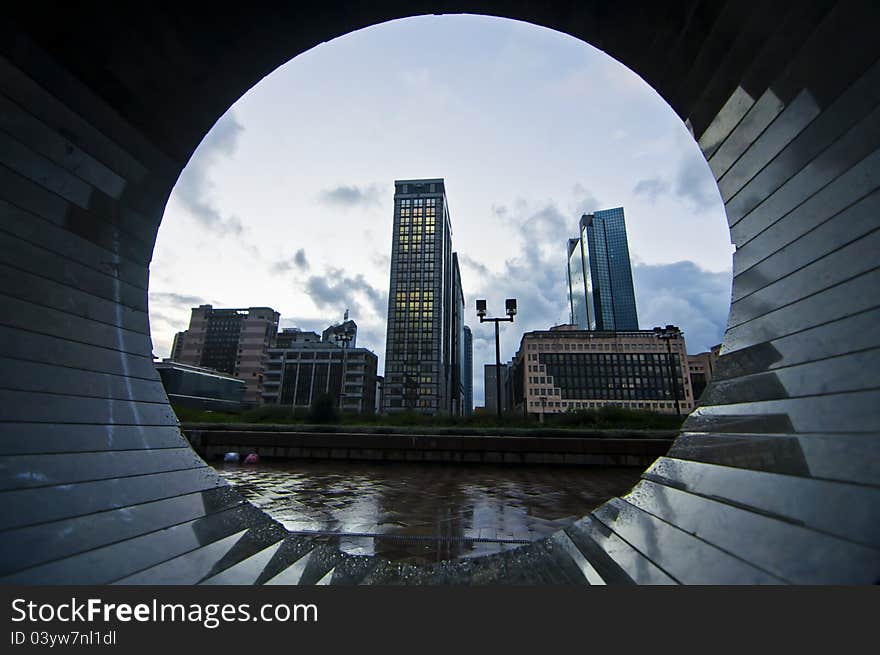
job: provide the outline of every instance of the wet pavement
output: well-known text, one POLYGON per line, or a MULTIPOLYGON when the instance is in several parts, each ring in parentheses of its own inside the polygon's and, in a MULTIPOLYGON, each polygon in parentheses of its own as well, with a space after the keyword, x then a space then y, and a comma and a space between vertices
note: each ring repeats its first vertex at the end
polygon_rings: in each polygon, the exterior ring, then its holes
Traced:
POLYGON ((217 470, 249 500, 294 533, 311 534, 331 542, 350 554, 377 555, 390 559, 418 563, 486 555, 546 537, 567 526, 613 496, 625 494, 639 479, 640 468, 463 465, 380 462, 312 461, 288 461, 264 462, 254 466, 217 464, 217 470))

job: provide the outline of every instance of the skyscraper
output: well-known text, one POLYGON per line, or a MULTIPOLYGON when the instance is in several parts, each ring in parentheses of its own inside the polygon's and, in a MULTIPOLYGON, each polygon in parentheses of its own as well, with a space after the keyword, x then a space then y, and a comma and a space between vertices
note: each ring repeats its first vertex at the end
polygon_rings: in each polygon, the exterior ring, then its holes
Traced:
POLYGON ((460 413, 464 403, 461 378, 463 343, 463 296, 458 268, 453 260, 450 218, 443 179, 395 180, 394 208, 385 367, 384 412, 413 410, 428 414, 460 413))
POLYGON ((568 263, 569 293, 572 321, 582 329, 610 331, 638 330, 638 322, 623 208, 619 207, 582 215, 580 222, 580 237, 568 241, 568 263), (580 266, 578 266, 578 252, 580 256, 580 266))
POLYGON ((447 370, 448 374, 447 388, 449 392, 449 411, 455 415, 464 415, 465 400, 464 373, 465 346, 464 323, 464 297, 461 282, 460 270, 457 253, 452 252, 452 271, 451 288, 452 288, 449 337, 450 351, 450 364, 447 370))
POLYGON ((473 403, 473 339, 471 329, 466 324, 464 327, 464 365, 463 372, 465 397, 464 416, 472 415, 474 406, 473 403))
POLYGON ((586 299, 589 294, 587 287, 589 276, 584 275, 584 257, 581 246, 581 238, 568 239, 568 264, 567 268, 568 278, 571 323, 577 325, 582 329, 590 329, 587 314, 587 304, 586 299))

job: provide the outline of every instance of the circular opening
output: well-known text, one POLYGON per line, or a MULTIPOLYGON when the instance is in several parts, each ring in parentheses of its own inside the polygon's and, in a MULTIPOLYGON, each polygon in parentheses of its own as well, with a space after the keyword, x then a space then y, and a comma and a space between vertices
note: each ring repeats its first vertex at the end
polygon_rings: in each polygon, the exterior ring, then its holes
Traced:
MULTIPOLYGON (((569 238, 581 236, 581 215, 623 206, 628 251, 612 250, 609 261, 629 255, 639 328, 677 324, 685 334, 688 353, 704 352, 720 342, 729 306, 731 249, 717 186, 687 128, 656 92, 623 65, 581 41, 552 30, 505 19, 471 16, 433 16, 397 20, 348 34, 298 56, 261 81, 232 106, 205 137, 174 187, 159 234, 152 265, 150 314, 155 352, 189 364, 211 367, 248 382, 248 401, 264 405, 232 421, 278 420, 277 409, 297 405, 305 422, 317 387, 333 380, 310 369, 309 394, 285 391, 284 374, 249 364, 242 328, 224 323, 198 339, 216 341, 213 352, 172 353, 175 333, 186 328, 192 307, 272 308, 280 313, 280 326, 318 335, 350 313, 357 324, 356 345, 376 353, 377 373, 388 378, 387 329, 395 301, 392 243, 397 237, 394 179, 443 178, 453 246, 460 269, 465 315, 473 336, 473 404, 486 407, 484 364, 494 364, 494 334, 471 310, 475 298, 490 298, 490 313, 501 313, 503 298, 517 298, 516 319, 500 331, 501 361, 512 361, 524 346, 523 334, 579 321, 568 276, 569 238)), ((269 461, 291 450, 265 449, 262 467, 227 466, 218 469, 259 506, 295 533, 339 536, 344 549, 415 560, 495 552, 544 537, 632 486, 651 457, 615 458, 560 456, 557 461, 605 462, 603 466, 558 469, 548 463, 486 466, 295 460, 269 461)), ((632 391, 651 370, 635 367, 594 372, 613 393, 576 391, 540 402, 525 388, 506 405, 503 425, 526 428, 538 422, 565 427, 629 427, 674 428, 677 422, 608 417, 612 405, 637 414, 674 412, 673 398, 632 391)), ((676 389, 686 414, 698 398, 685 370, 676 389)), ((219 418, 224 407, 194 412, 174 396, 183 421, 219 418)), ((492 425, 492 414, 454 421, 469 427, 492 425)), ((518 373, 527 385, 541 380, 526 363, 518 373)), ((329 457, 333 448, 298 451, 300 456, 329 457)), ((358 410, 369 414, 378 403, 361 398, 358 410)), ((356 384, 339 396, 368 395, 356 384)), ((565 384, 583 387, 589 382, 571 377, 565 384)), ((431 337, 443 343, 438 320, 431 337)), ((469 414, 463 398, 453 412, 469 414)), ((346 453, 357 461, 368 448, 346 453)), ((425 383, 416 394, 437 391, 425 383)), ((439 300, 431 317, 443 316, 439 300)))

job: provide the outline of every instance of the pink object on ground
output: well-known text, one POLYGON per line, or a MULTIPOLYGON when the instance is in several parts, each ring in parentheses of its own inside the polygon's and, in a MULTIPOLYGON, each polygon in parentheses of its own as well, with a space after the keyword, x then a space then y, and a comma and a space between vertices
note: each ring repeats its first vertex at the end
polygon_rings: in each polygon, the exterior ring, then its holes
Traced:
POLYGON ((255 453, 252 453, 248 454, 244 461, 244 464, 255 464, 259 462, 259 456, 255 453))

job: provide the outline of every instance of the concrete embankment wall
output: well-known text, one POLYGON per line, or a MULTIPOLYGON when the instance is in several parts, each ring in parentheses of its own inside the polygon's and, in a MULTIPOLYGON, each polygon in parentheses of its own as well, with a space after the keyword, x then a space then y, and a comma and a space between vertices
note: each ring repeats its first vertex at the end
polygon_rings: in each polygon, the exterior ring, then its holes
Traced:
POLYGON ((272 428, 249 426, 208 427, 184 424, 184 433, 196 451, 208 461, 220 458, 227 452, 237 452, 243 456, 251 451, 268 458, 479 463, 634 466, 645 467, 668 452, 675 434, 662 431, 626 431, 575 433, 560 430, 529 433, 525 431, 507 432, 500 430, 464 433, 425 430, 411 431, 396 429, 379 432, 376 428, 356 431, 346 427, 316 431, 299 426, 272 428))

